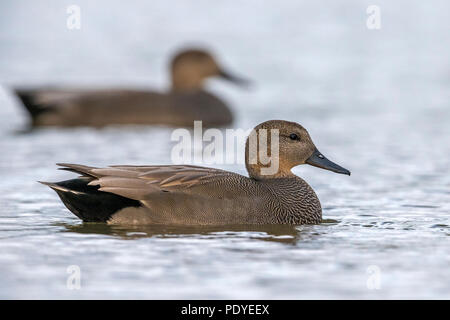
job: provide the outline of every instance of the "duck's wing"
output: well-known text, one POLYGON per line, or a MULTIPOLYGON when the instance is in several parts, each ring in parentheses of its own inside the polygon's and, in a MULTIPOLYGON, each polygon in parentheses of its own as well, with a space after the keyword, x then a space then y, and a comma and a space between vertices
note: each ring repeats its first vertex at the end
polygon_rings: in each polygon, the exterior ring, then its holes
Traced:
MULTIPOLYGON (((91 187, 96 205, 100 203, 106 205, 107 200, 101 202, 101 194, 120 196, 120 206, 115 207, 121 208, 108 216, 110 223, 141 224, 167 223, 184 224, 227 224, 256 223, 261 215, 265 212, 265 205, 270 195, 261 184, 250 178, 234 173, 218 169, 183 165, 149 166, 113 166, 105 168, 99 168, 70 164, 60 164, 63 170, 67 170, 79 173, 83 176, 80 180, 86 181, 87 187, 91 187), (133 205, 129 208, 123 208, 123 200, 138 202, 139 206, 133 205)), ((75 195, 74 204, 79 200, 75 195)), ((68 209, 74 206, 69 203, 68 209)))
MULTIPOLYGON (((219 169, 196 166, 184 165, 139 166, 112 166, 105 168, 98 168, 74 164, 58 164, 62 170, 72 171, 91 178, 89 185, 99 187, 99 191, 107 192, 122 196, 131 199, 141 201, 150 200, 164 192, 169 193, 188 194, 192 193, 192 189, 200 188, 217 187, 225 181, 251 180, 245 176, 219 169)), ((219 193, 224 191, 219 188, 216 190, 219 193)), ((209 189, 209 194, 211 194, 212 189, 209 189)))

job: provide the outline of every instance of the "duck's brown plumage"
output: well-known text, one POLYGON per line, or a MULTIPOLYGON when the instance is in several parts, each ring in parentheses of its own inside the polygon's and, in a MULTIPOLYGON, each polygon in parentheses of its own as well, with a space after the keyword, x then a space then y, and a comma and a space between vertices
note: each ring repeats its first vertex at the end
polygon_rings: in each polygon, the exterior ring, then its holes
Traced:
MULTIPOLYGON (((67 207, 84 221, 100 221, 119 224, 174 224, 197 225, 244 224, 313 224, 321 222, 321 205, 314 191, 305 181, 290 172, 292 166, 310 161, 317 150, 304 129, 299 124, 283 121, 270 121, 255 127, 257 134, 261 128, 278 128, 280 132, 280 140, 279 171, 265 177, 253 166, 249 171, 250 177, 218 169, 183 165, 153 166, 113 166, 106 168, 99 168, 70 164, 60 164, 64 169, 81 174, 81 178, 55 183, 46 183, 58 193, 67 207), (287 140, 284 136, 294 132, 301 135, 303 140, 298 142, 287 140)), ((345 169, 334 164, 334 168, 323 168, 349 174, 345 169)))
POLYGON ((140 124, 157 124, 173 126, 192 126, 195 120, 202 120, 204 126, 223 126, 231 123, 233 119, 232 112, 224 102, 216 96, 203 90, 203 82, 207 77, 218 76, 239 83, 244 83, 241 79, 232 76, 221 69, 210 54, 202 50, 193 49, 181 52, 174 57, 171 66, 172 86, 170 90, 166 92, 120 89, 85 90, 81 89, 44 88, 40 89, 17 89, 15 92, 29 112, 31 117, 33 126, 87 126, 102 127, 107 125, 140 124))

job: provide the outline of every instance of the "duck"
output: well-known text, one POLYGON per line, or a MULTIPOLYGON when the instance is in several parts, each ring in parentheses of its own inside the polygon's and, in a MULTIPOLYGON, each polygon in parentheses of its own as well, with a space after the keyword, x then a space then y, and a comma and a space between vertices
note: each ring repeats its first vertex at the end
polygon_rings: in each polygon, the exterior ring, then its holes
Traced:
POLYGON ((249 81, 241 77, 236 76, 222 68, 211 53, 204 49, 193 48, 182 50, 174 55, 170 63, 171 81, 171 88, 165 92, 125 89, 104 89, 38 88, 34 89, 16 88, 14 92, 30 115, 31 119, 31 128, 51 126, 62 127, 73 127, 80 126, 103 127, 109 125, 164 125, 174 127, 192 127, 195 120, 202 120, 205 127, 219 127, 231 124, 233 120, 233 113, 224 101, 215 95, 205 90, 203 86, 206 79, 212 77, 218 77, 242 86, 248 86, 249 81))
POLYGON ((315 146, 307 130, 297 123, 281 120, 269 120, 256 126, 247 137, 245 148, 245 163, 248 176, 220 169, 190 165, 115 165, 107 167, 96 167, 74 164, 58 164, 62 169, 76 173, 81 177, 54 183, 41 182, 55 191, 68 209, 84 222, 99 222, 114 225, 184 225, 188 226, 219 225, 263 225, 286 224, 290 225, 317 224, 322 221, 322 211, 320 201, 310 184, 290 171, 293 167, 306 164, 341 174, 350 175, 350 171, 327 159, 315 146), (270 163, 260 157, 262 151, 271 155, 270 163), (267 132, 276 134, 263 140, 268 136, 267 132))

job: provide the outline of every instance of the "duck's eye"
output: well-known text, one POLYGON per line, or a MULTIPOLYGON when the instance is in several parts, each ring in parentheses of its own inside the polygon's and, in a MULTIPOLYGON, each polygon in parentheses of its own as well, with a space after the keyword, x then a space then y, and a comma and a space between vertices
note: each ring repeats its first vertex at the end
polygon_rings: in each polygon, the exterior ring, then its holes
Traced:
POLYGON ((289 135, 291 136, 289 136, 291 140, 300 140, 299 136, 297 134, 293 133, 291 134, 289 135))

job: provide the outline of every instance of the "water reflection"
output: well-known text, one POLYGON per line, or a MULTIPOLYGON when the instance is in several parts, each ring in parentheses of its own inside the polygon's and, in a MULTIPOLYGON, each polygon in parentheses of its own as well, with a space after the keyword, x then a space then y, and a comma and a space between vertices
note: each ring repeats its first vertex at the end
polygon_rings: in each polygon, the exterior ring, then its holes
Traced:
MULTIPOLYGON (((139 226, 126 226, 110 225, 102 223, 87 223, 73 224, 61 223, 56 225, 64 228, 62 232, 72 232, 82 234, 92 234, 112 236, 127 240, 155 237, 164 238, 199 237, 208 237, 221 238, 238 237, 283 243, 288 244, 294 244, 301 240, 301 234, 316 226, 272 225, 233 225, 211 226, 185 226, 163 225, 139 226)), ((340 222, 332 219, 323 219, 321 226, 334 225, 340 222)))
POLYGON ((300 239, 300 231, 296 226, 286 225, 251 225, 247 226, 243 225, 204 226, 178 226, 162 225, 140 226, 121 226, 109 225, 102 223, 82 223, 77 225, 69 224, 57 224, 65 228, 62 232, 73 232, 83 234, 93 234, 114 236, 123 239, 135 239, 153 237, 167 238, 190 237, 211 237, 218 238, 241 237, 266 241, 272 241, 289 244, 294 244, 300 239))

